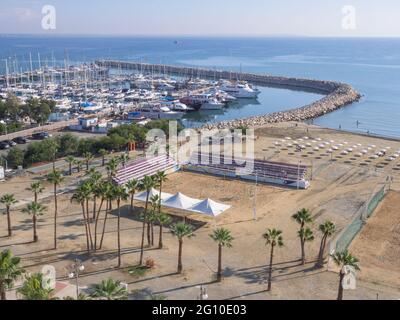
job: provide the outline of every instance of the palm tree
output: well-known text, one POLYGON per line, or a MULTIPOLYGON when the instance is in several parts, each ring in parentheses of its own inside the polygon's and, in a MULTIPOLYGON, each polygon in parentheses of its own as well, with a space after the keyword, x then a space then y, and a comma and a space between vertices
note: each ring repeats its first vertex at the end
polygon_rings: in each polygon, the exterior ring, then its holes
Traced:
POLYGON ((150 237, 150 242, 152 247, 154 244, 154 221, 155 223, 157 219, 157 215, 160 213, 161 203, 161 199, 158 195, 154 195, 156 196, 151 197, 150 201, 151 203, 151 209, 148 215, 148 235, 152 235, 150 237))
POLYGON ((326 242, 328 238, 332 236, 335 232, 336 231, 336 227, 334 223, 330 221, 325 221, 324 223, 319 226, 319 231, 323 234, 320 246, 317 265, 318 267, 322 267, 324 264, 324 254, 326 246, 326 242))
POLYGON ((114 178, 117 172, 119 164, 119 159, 114 157, 110 160, 109 161, 106 167, 108 174, 108 175, 110 182, 112 178, 114 178))
POLYGON ((72 167, 75 163, 76 161, 74 157, 70 155, 71 156, 67 156, 65 159, 66 163, 67 162, 69 166, 69 175, 72 175, 72 167))
POLYGON ((81 190, 77 189, 79 190, 76 190, 71 199, 71 202, 75 202, 74 201, 81 205, 81 208, 83 216, 85 228, 86 238, 87 245, 87 249, 88 253, 90 252, 89 237, 87 223, 85 212, 85 197, 81 190))
POLYGON ((106 211, 103 226, 102 234, 100 242, 99 249, 101 249, 103 245, 103 242, 105 234, 106 226, 108 215, 110 211, 112 201, 115 200, 115 194, 114 190, 115 186, 110 182, 108 182, 106 192, 105 190, 105 194, 107 202, 109 205, 106 206, 106 211))
POLYGON ((10 209, 11 205, 16 204, 17 202, 17 201, 14 196, 15 195, 7 194, 0 198, 0 203, 4 204, 6 208, 7 221, 8 229, 8 237, 11 237, 12 235, 12 229, 11 222, 10 209))
POLYGON ((38 201, 38 194, 41 194, 44 190, 44 188, 41 182, 33 182, 28 190, 32 191, 34 195, 34 202, 37 203, 38 201))
POLYGON ((108 153, 108 151, 104 149, 100 149, 98 152, 98 153, 102 158, 102 167, 106 166, 105 165, 105 158, 108 153))
POLYGON ((140 183, 140 188, 141 190, 145 190, 147 192, 145 205, 145 209, 143 219, 142 230, 141 249, 139 266, 143 264, 144 246, 145 229, 147 220, 147 215, 149 199, 150 192, 154 186, 155 184, 153 178, 148 176, 145 176, 143 180, 140 183))
POLYGON ((91 219, 96 220, 96 216, 97 198, 101 196, 99 188, 101 184, 102 174, 99 172, 94 168, 90 168, 89 172, 88 170, 87 172, 87 176, 88 174, 89 178, 88 182, 91 186, 93 194, 93 218, 91 219))
POLYGON ((181 275, 183 268, 182 259, 183 239, 186 237, 190 238, 194 236, 194 230, 192 226, 185 223, 180 222, 171 226, 171 231, 173 235, 177 237, 179 242, 178 261, 177 273, 181 275))
POLYGON ((22 296, 24 300, 52 300, 51 294, 54 290, 49 288, 45 288, 43 285, 44 280, 43 279, 43 273, 36 273, 31 275, 26 276, 25 281, 21 287, 16 291, 22 296))
POLYGON ((283 241, 282 232, 281 230, 273 229, 268 229, 266 233, 264 233, 263 237, 266 241, 266 246, 271 246, 270 257, 269 271, 268 278, 268 291, 271 291, 272 287, 272 272, 274 253, 274 249, 277 245, 277 247, 281 247, 284 245, 283 241))
POLYGON ((69 296, 63 298, 63 300, 67 300, 71 301, 78 300, 90 300, 90 297, 82 293, 79 293, 78 298, 73 297, 69 296))
POLYGON ((108 182, 104 182, 104 183, 99 184, 95 191, 97 197, 101 199, 97 214, 95 218, 94 245, 95 250, 97 250, 97 236, 98 224, 100 216, 101 211, 104 203, 107 199, 107 195, 108 191, 111 186, 108 182))
MULTIPOLYGON (((161 200, 162 196, 162 191, 163 183, 167 181, 168 179, 166 174, 165 171, 158 171, 155 175, 155 179, 160 190, 159 191, 159 197, 161 200)), ((161 210, 161 205, 159 208, 159 213, 161 210)))
POLYGON ((125 153, 124 153, 120 155, 119 159, 120 163, 124 166, 122 167, 125 167, 127 162, 130 160, 129 154, 125 153))
POLYGON ((54 200, 54 249, 57 249, 57 222, 58 210, 57 191, 57 187, 65 180, 61 172, 55 170, 47 176, 47 180, 48 182, 53 184, 54 200))
POLYGON ((305 244, 314 240, 314 236, 312 231, 309 227, 301 229, 298 231, 298 235, 300 239, 302 252, 302 264, 304 265, 306 261, 305 256, 305 244))
MULTIPOLYGON (((313 219, 310 213, 307 209, 302 209, 292 216, 292 217, 299 225, 300 223, 300 228, 298 234, 300 235, 300 233, 304 234, 304 228, 307 223, 312 223, 313 219)), ((301 237, 300 237, 301 255, 301 259, 303 265, 305 263, 305 259, 304 244, 301 237)))
POLYGON ((121 209, 120 211, 121 201, 127 200, 128 196, 127 192, 123 186, 118 186, 114 188, 115 197, 117 202, 118 217, 117 224, 117 230, 118 256, 118 268, 121 267, 121 250, 120 231, 120 227, 121 209))
POLYGON ((159 231, 159 249, 162 249, 163 247, 163 227, 168 225, 171 224, 172 220, 170 216, 162 212, 160 212, 160 213, 156 215, 156 220, 158 223, 160 228, 159 231))
POLYGON ((85 160, 86 165, 86 169, 88 172, 90 164, 90 163, 94 158, 93 154, 89 152, 85 152, 83 155, 83 156, 85 160))
POLYGON ((91 234, 90 223, 88 217, 89 213, 88 211, 88 207, 86 204, 91 194, 91 188, 89 187, 87 183, 82 183, 75 191, 75 192, 72 197, 71 201, 75 201, 81 205, 82 212, 85 226, 87 245, 87 249, 88 253, 90 253, 90 249, 93 248, 93 243, 91 234))
POLYGON ((14 257, 11 251, 8 249, 0 253, 0 300, 6 300, 6 289, 12 288, 14 284, 15 280, 16 280, 25 272, 20 265, 20 258, 14 257))
POLYGON ((214 231, 210 236, 218 245, 218 263, 217 280, 219 283, 222 279, 222 248, 224 247, 231 248, 233 239, 229 230, 223 228, 220 228, 215 230, 214 231))
POLYGON ((131 215, 133 212, 133 206, 134 196, 136 192, 137 188, 138 190, 139 182, 135 179, 131 179, 133 180, 128 181, 126 185, 127 190, 130 195, 130 209, 131 215))
POLYGON ((344 269, 345 266, 353 267, 356 270, 360 270, 358 263, 359 263, 359 260, 351 255, 348 251, 349 250, 344 250, 346 251, 336 253, 330 256, 333 258, 333 259, 335 263, 340 269, 339 287, 337 300, 343 300, 343 283, 342 285, 345 276, 344 269))
POLYGON ((78 174, 79 173, 80 173, 82 166, 83 163, 82 160, 76 159, 74 163, 76 166, 78 174))
POLYGON ((89 237, 91 249, 94 249, 93 239, 91 229, 91 223, 89 207, 89 201, 91 200, 93 193, 94 189, 92 184, 90 181, 86 181, 79 187, 81 188, 84 195, 85 203, 85 207, 87 223, 88 227, 89 237))
POLYGON ((24 213, 29 213, 27 214, 32 215, 33 229, 33 242, 37 242, 38 241, 37 228, 37 217, 43 215, 46 210, 46 208, 40 204, 35 202, 33 202, 29 204, 23 210, 24 213))
POLYGON ((101 300, 127 300, 128 296, 128 293, 126 289, 122 286, 120 281, 116 281, 110 278, 106 280, 104 280, 99 284, 93 286, 93 291, 94 291, 92 295, 93 298, 97 298, 101 300))

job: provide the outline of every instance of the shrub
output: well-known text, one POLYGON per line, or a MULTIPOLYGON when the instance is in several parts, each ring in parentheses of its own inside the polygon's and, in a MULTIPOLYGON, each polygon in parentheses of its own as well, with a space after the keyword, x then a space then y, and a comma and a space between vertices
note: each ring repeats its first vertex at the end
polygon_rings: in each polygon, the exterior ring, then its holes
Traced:
POLYGON ((19 166, 23 165, 24 161, 24 152, 20 149, 18 148, 14 148, 10 150, 9 151, 6 158, 8 163, 8 166, 11 168, 16 168, 19 166))
POLYGON ((71 134, 67 133, 57 137, 56 140, 59 146, 59 150, 58 154, 61 158, 62 157, 70 155, 76 155, 78 150, 79 139, 71 134))

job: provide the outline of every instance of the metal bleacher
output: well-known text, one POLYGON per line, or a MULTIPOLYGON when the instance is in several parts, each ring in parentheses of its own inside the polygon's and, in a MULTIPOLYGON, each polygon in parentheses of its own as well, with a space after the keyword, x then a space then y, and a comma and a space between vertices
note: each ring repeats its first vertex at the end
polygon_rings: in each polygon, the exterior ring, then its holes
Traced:
POLYGON ((223 176, 238 177, 245 179, 255 180, 262 182, 293 186, 300 184, 299 188, 306 188, 310 185, 306 178, 309 167, 302 165, 295 165, 291 164, 251 159, 225 157, 224 155, 218 155, 194 153, 191 157, 186 169, 201 172, 214 174, 223 176), (241 175, 238 174, 240 169, 248 168, 251 170, 247 174, 241 175))
POLYGON ((124 185, 129 181, 133 179, 140 180, 146 176, 150 176, 155 174, 159 171, 163 171, 169 173, 175 172, 179 170, 179 166, 172 157, 168 157, 167 155, 156 156, 158 157, 148 158, 141 158, 134 161, 126 165, 125 167, 118 170, 113 180, 116 184, 120 185, 124 185))

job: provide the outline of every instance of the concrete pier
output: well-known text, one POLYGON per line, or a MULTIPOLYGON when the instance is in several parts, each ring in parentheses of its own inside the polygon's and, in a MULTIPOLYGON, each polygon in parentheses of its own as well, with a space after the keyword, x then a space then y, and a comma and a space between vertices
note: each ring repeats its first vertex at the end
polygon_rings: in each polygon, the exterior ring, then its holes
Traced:
POLYGON ((151 73, 161 73, 184 76, 189 76, 206 78, 218 80, 223 79, 240 80, 264 86, 268 86, 279 87, 298 90, 323 94, 325 95, 322 99, 305 106, 281 112, 277 112, 260 116, 256 116, 244 119, 238 119, 212 124, 207 124, 203 126, 210 129, 217 128, 234 128, 240 126, 254 127, 272 123, 292 121, 301 121, 313 119, 336 110, 352 103, 359 101, 361 95, 353 88, 347 84, 339 82, 309 79, 275 76, 264 74, 242 73, 189 67, 173 66, 121 61, 96 61, 96 64, 102 67, 133 70, 151 73))

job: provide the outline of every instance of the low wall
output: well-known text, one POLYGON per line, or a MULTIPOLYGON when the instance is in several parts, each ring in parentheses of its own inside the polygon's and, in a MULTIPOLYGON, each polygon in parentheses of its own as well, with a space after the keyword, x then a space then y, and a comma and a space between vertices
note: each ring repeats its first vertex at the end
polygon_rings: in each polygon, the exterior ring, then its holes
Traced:
POLYGON ((52 124, 40 126, 24 130, 19 131, 5 135, 1 135, 0 137, 0 141, 9 140, 11 140, 18 137, 28 137, 35 133, 39 132, 48 131, 53 131, 60 130, 62 129, 78 123, 78 120, 75 119, 73 120, 58 122, 52 124))

